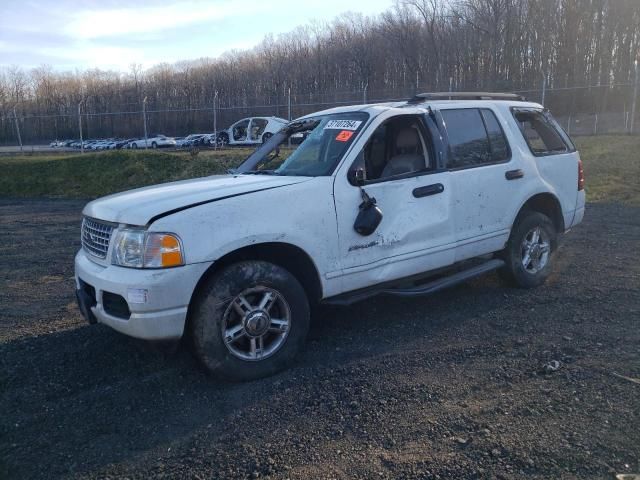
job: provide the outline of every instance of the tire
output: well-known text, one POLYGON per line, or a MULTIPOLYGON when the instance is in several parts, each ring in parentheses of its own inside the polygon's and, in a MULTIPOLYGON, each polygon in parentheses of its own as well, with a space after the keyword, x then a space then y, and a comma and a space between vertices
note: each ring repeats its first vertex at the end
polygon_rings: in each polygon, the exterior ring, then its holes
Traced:
POLYGON ((131 146, 131 148, 136 149, 138 148, 137 144, 135 143, 134 142, 131 146))
POLYGON ((153 144, 151 145, 153 149, 156 149, 158 146, 156 142, 155 141, 151 143, 153 144))
POLYGON ((220 378, 231 381, 246 381, 270 376, 288 367, 305 341, 310 322, 310 312, 309 303, 304 289, 295 277, 282 267, 264 261, 243 261, 226 267, 207 281, 197 296, 189 323, 189 334, 194 354, 211 373, 220 378), (260 308, 266 302, 267 306, 260 308))
POLYGON ((551 273, 553 254, 557 247, 557 233, 552 221, 542 213, 529 211, 521 213, 516 220, 505 249, 499 256, 506 261, 506 265, 499 271, 502 277, 510 283, 521 288, 532 288, 542 285, 551 273))
POLYGON ((266 132, 268 133, 264 133, 262 137, 262 142, 263 144, 267 142, 272 136, 272 133, 266 132))
POLYGON ((224 133, 219 134, 217 138, 218 145, 221 147, 223 147, 229 144, 229 138, 228 134, 223 132, 224 133))

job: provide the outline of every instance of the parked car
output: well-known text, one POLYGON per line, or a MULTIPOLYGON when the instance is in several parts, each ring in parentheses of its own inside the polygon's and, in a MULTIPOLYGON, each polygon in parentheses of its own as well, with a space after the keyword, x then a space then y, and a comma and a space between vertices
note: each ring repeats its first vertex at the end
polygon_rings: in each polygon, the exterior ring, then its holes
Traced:
POLYGON ((204 144, 204 140, 205 134, 191 134, 183 138, 180 142, 176 141, 176 146, 184 148, 204 144))
POLYGON ((219 145, 246 145, 259 144, 265 142, 286 125, 288 121, 282 118, 273 116, 271 117, 253 117, 241 119, 228 128, 217 133, 217 140, 219 145))
POLYGON ((145 148, 145 143, 147 147, 151 148, 176 147, 176 141, 172 138, 167 137, 161 134, 151 134, 146 140, 146 142, 144 138, 134 140, 129 143, 129 148, 137 149, 138 148, 145 148))
POLYGON ((551 273, 559 237, 582 221, 585 208, 584 176, 579 155, 567 134, 541 105, 520 100, 515 94, 423 94, 408 102, 336 108, 308 115, 288 124, 229 174, 164 184, 112 195, 89 203, 83 210, 82 247, 74 261, 79 308, 90 323, 100 322, 131 336, 151 340, 177 340, 188 334, 196 356, 212 373, 231 380, 248 380, 270 375, 288 366, 305 341, 312 307, 319 303, 346 305, 380 294, 410 297, 430 293, 495 269, 512 284, 528 289, 543 284, 551 273), (286 159, 281 158, 280 147, 301 131, 309 135, 286 159))

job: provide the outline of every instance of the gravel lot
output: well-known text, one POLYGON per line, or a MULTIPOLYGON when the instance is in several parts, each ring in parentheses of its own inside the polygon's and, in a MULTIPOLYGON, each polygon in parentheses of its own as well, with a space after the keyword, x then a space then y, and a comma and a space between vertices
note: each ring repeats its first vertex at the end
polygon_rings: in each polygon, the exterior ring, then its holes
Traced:
POLYGON ((546 286, 530 291, 507 288, 493 274, 433 296, 419 299, 379 298, 347 308, 319 309, 307 348, 293 369, 271 378, 247 384, 224 384, 208 377, 185 350, 169 355, 103 327, 85 325, 74 304, 73 257, 78 247, 81 201, 0 200, 0 413, 0 478, 100 477, 261 478, 422 478, 614 478, 614 473, 640 472, 640 385, 614 374, 640 379, 640 209, 618 205, 590 205, 584 224, 568 235, 558 257, 554 274, 546 286), (559 370, 545 374, 542 365, 555 359, 561 363, 559 370))

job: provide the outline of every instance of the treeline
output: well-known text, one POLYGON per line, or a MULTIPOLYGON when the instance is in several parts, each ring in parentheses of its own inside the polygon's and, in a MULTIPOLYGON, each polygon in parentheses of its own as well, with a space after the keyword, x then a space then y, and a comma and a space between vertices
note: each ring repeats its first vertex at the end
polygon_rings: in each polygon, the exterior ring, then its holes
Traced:
MULTIPOLYGON (((632 0, 403 0, 375 18, 346 13, 328 24, 312 23, 275 38, 269 35, 251 51, 232 51, 219 58, 158 65, 146 71, 134 64, 128 73, 93 70, 63 74, 45 66, 28 71, 13 66, 0 72, 0 142, 15 142, 14 107, 25 140, 78 137, 77 105, 81 102, 86 136, 139 136, 141 132, 141 111, 143 98, 147 98, 149 129, 170 134, 212 131, 214 95, 218 91, 218 122, 223 127, 245 114, 287 116, 288 93, 290 89, 294 116, 329 106, 333 103, 404 97, 418 91, 467 90, 512 91, 540 90, 544 75, 549 89, 626 84, 634 82, 634 64, 640 49, 640 1, 632 0)), ((628 108, 630 88, 618 87, 571 89, 561 96, 554 95, 554 109, 560 113, 587 111, 592 112, 628 108)), ((538 93, 529 96, 539 101, 538 93)))

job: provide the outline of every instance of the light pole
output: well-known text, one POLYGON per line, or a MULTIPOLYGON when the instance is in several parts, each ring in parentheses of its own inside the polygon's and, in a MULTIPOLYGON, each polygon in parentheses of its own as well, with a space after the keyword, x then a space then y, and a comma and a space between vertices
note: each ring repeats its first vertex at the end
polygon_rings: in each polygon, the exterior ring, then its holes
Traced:
POLYGON ((146 114, 146 110, 147 96, 145 96, 143 100, 143 124, 144 128, 145 144, 145 149, 149 148, 148 147, 147 142, 148 144, 147 124, 146 114))
POLYGON ((213 117, 214 132, 214 150, 215 148, 217 151, 218 144, 217 119, 217 108, 218 90, 215 90, 213 104, 213 112, 214 118, 213 117))
POLYGON ((77 108, 78 112, 78 122, 80 139, 80 143, 81 153, 84 153, 83 140, 81 114, 81 107, 82 101, 80 101, 77 108))
POLYGON ((636 111, 637 92, 638 88, 638 78, 639 74, 638 67, 638 62, 637 58, 634 62, 635 74, 635 78, 633 95, 632 102, 631 118, 630 125, 630 134, 634 134, 634 127, 636 111))
POLYGON ((544 108, 545 100, 546 87, 547 81, 547 77, 545 73, 543 72, 542 91, 541 100, 541 104, 544 108))
POLYGON ((15 127, 20 147, 20 151, 23 152, 23 148, 20 131, 16 111, 15 105, 13 109, 15 127))

